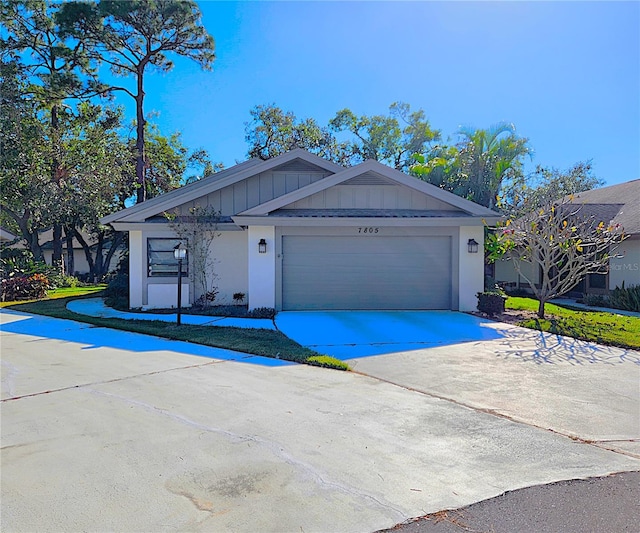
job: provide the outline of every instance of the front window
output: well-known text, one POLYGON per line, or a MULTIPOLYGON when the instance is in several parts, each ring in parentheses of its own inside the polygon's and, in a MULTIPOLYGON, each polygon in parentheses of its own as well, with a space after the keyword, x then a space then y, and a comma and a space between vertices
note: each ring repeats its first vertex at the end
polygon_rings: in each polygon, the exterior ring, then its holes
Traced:
POLYGON ((599 274, 589 274, 589 288, 594 289, 607 289, 607 274, 599 274))
MULTIPOLYGON (((148 277, 178 277, 178 261, 174 256, 174 249, 181 241, 180 239, 162 238, 148 238, 147 243, 148 277)), ((183 261, 182 270, 182 275, 188 275, 188 251, 187 256, 183 261)))

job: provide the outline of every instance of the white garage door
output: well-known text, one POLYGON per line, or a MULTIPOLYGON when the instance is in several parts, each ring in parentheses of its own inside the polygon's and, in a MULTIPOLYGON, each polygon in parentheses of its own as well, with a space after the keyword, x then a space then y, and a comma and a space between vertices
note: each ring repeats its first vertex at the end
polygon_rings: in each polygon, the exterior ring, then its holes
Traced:
POLYGON ((342 236, 283 236, 282 305, 284 310, 341 309, 450 309, 452 283, 451 237, 397 236, 372 236, 364 237, 342 236))

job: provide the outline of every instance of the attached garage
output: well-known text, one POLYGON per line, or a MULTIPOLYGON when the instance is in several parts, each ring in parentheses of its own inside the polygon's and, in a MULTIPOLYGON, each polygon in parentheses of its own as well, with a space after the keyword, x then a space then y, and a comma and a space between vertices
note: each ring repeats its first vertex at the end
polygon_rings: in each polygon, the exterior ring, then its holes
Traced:
POLYGON ((284 235, 282 239, 282 306, 283 310, 338 309, 450 309, 452 304, 452 240, 450 236, 314 236, 284 235))
MULTIPOLYGON (((186 223, 193 219, 194 207, 212 209, 220 216, 216 231, 221 233, 207 252, 214 272, 206 291, 216 290, 216 303, 225 304, 245 300, 249 309, 266 308, 280 310, 474 310, 477 304, 476 294, 484 287, 483 255, 484 225, 496 222, 499 214, 371 159, 347 168, 299 149, 265 160, 250 160, 102 219, 102 224, 111 224, 116 230, 129 232, 129 275, 130 307, 154 308, 175 306, 177 263, 170 252, 166 258, 169 268, 159 277, 151 267, 157 251, 148 244, 157 238, 169 243, 179 237, 166 215, 172 213, 186 223)), ((193 304, 206 293, 193 276, 181 293, 193 304)), ((193 259, 188 272, 196 273, 195 255, 190 248, 187 258, 193 259)))

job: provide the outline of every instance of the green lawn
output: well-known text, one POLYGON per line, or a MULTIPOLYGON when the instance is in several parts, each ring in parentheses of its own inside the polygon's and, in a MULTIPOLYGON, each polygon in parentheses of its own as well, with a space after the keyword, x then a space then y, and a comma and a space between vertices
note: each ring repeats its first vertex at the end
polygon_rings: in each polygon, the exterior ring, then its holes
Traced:
MULTIPOLYGON (((69 297, 90 296, 96 295, 105 289, 107 285, 91 285, 93 286, 71 287, 61 288, 48 291, 46 300, 53 299, 65 298, 69 297)), ((23 300, 19 302, 0 302, 0 308, 5 307, 10 307, 21 304, 37 302, 40 300, 23 300)))
POLYGON ((246 329, 242 328, 183 325, 158 321, 113 319, 101 318, 73 313, 66 308, 67 302, 74 299, 99 296, 104 287, 85 287, 74 289, 59 289, 51 292, 46 299, 26 302, 6 302, 1 306, 20 311, 88 323, 99 326, 210 346, 313 365, 348 370, 348 365, 340 360, 319 353, 302 346, 278 331, 263 329, 246 329))
MULTIPOLYGON (((67 302, 73 299, 99 296, 104 286, 87 287, 67 288, 51 291, 46 299, 38 301, 0 303, 0 307, 9 307, 15 310, 84 322, 100 326, 200 344, 297 362, 348 370, 348 365, 338 359, 317 353, 298 344, 277 330, 181 325, 157 321, 108 319, 76 314, 66 309, 67 302)), ((601 312, 576 310, 548 303, 546 309, 547 318, 543 320, 537 318, 520 322, 521 326, 604 344, 640 350, 640 318, 617 315, 601 312)), ((531 298, 509 297, 506 303, 507 309, 537 312, 538 302, 531 298)))
MULTIPOLYGON (((544 331, 608 345, 634 349, 640 349, 640 317, 630 317, 603 312, 583 310, 578 310, 552 304, 546 304, 545 309, 546 319, 537 318, 523 321, 519 325, 533 329, 544 331)), ((507 309, 532 311, 537 312, 538 304, 537 300, 531 298, 517 297, 508 297, 506 304, 507 309)))

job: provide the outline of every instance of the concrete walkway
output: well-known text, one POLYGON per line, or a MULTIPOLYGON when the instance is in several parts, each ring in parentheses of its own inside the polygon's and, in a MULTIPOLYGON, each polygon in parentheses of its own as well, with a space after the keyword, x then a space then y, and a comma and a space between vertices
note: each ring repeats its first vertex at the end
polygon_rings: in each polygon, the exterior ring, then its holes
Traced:
MULTIPOLYGON (((640 469, 640 460, 482 409, 353 372, 341 372, 302 365, 263 366, 239 364, 245 354, 236 354, 234 361, 227 351, 4 310, 1 334, 2 358, 2 500, 2 532, 59 531, 154 531, 369 532, 390 527, 416 516, 462 507, 521 487, 640 469)), ((503 388, 519 389, 520 396, 540 396, 545 411, 553 410, 558 388, 543 392, 525 371, 524 378, 502 383, 503 388)), ((450 343, 432 349, 451 350, 450 359, 468 358, 476 351, 472 340, 463 352, 450 343)), ((439 360, 433 360, 430 374, 422 374, 422 384, 448 369, 438 369, 439 360)), ((543 367, 523 357, 516 359, 520 367, 543 367)), ((491 365, 483 389, 495 388, 491 365)), ((352 360, 357 364, 390 357, 383 355, 352 360)), ((631 374, 637 366, 626 362, 620 364, 631 374)), ((604 373, 598 387, 617 374, 604 373)), ((498 361, 510 359, 508 354, 493 355, 498 361)), ((608 390, 620 385, 615 377, 608 390)), ((621 398, 625 390, 611 391, 621 398)))
POLYGON ((605 307, 591 306, 578 302, 574 299, 568 298, 558 298, 548 302, 550 303, 562 306, 562 305, 573 308, 588 311, 596 311, 625 316, 640 317, 640 313, 636 312, 617 309, 605 307))

